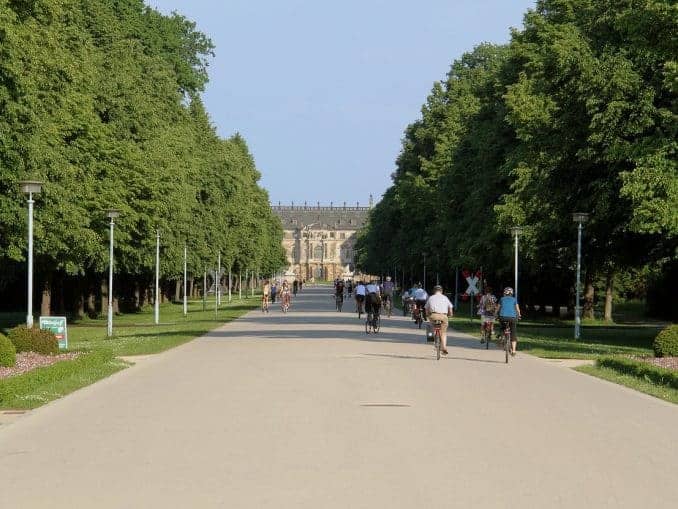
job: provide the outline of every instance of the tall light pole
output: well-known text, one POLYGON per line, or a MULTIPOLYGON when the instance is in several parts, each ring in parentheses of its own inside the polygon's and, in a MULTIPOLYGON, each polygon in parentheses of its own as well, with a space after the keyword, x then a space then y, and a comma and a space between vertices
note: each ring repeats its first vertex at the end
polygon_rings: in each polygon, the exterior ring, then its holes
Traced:
POLYGON ((218 257, 217 279, 216 288, 216 295, 217 305, 220 306, 221 304, 221 255, 219 252, 218 257))
POLYGON ((38 181, 19 181, 21 191, 28 194, 28 283, 28 297, 26 323, 28 328, 32 328, 34 320, 33 317, 33 206, 34 204, 33 195, 41 192, 42 186, 42 182, 38 181))
POLYGON ((115 209, 107 209, 107 216, 110 220, 109 249, 109 273, 108 296, 107 325, 107 336, 110 337, 113 335, 113 283, 114 249, 114 228, 115 220, 121 213, 115 209))
POLYGON ((155 283, 155 291, 154 314, 154 322, 157 326, 159 323, 159 306, 160 302, 159 287, 159 272, 160 250, 160 231, 158 228, 156 231, 156 260, 155 283))
POLYGON ((581 308, 580 304, 581 282, 581 249, 583 229, 583 224, 590 218, 588 213, 577 212, 579 213, 573 213, 572 217, 574 222, 578 224, 578 240, 577 255, 576 278, 576 289, 575 316, 574 339, 579 339, 581 334, 581 308))
POLYGON ((518 301, 518 277, 519 273, 518 268, 518 261, 519 235, 523 233, 523 228, 517 226, 511 228, 511 232, 514 237, 514 296, 518 301))
POLYGON ((187 316, 187 246, 185 243, 184 250, 184 271, 183 292, 183 316, 187 316))
POLYGON ((427 253, 425 252, 423 252, 423 261, 424 259, 423 266, 423 285, 424 291, 426 288, 426 261, 427 253))

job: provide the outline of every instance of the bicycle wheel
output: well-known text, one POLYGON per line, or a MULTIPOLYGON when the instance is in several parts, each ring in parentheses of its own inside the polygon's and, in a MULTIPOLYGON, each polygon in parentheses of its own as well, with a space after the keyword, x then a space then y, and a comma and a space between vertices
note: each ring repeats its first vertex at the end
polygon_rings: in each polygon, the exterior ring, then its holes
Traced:
POLYGON ((509 361, 511 345, 511 338, 510 333, 508 334, 507 335, 505 331, 504 343, 505 345, 505 363, 508 363, 509 361))
POLYGON ((380 316, 378 315, 374 317, 373 322, 373 329, 374 333, 378 333, 380 329, 380 316))
POLYGON ((343 300, 339 300, 337 304, 338 310, 340 312, 342 312, 343 304, 343 300))
POLYGON ((437 360, 439 360, 441 356, 441 338, 439 330, 436 329, 435 333, 434 334, 435 341, 436 355, 437 360))
POLYGON ((489 350, 489 344, 491 339, 491 335, 490 330, 487 326, 484 331, 484 335, 486 346, 486 350, 489 350))
POLYGON ((366 334, 368 334, 370 333, 371 323, 369 316, 368 316, 365 322, 365 330, 366 334))

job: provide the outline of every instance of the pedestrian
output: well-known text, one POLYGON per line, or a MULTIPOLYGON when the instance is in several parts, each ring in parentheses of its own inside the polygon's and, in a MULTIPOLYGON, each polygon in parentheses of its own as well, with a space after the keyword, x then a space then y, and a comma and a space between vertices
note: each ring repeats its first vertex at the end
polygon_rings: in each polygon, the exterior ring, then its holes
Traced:
POLYGON ((277 282, 275 281, 273 281, 271 285, 271 303, 275 303, 276 296, 277 292, 277 282))

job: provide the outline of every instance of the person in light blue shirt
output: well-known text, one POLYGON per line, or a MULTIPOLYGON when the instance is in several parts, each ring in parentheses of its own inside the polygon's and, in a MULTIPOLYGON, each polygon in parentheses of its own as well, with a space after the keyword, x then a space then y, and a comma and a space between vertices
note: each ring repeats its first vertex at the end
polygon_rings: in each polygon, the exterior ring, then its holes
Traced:
POLYGON ((502 331, 506 328, 507 324, 510 325, 511 335, 511 355, 515 357, 517 345, 516 323, 521 317, 521 312, 517 300, 513 295, 513 289, 507 286, 504 290, 503 295, 499 302, 499 318, 501 325, 502 331))

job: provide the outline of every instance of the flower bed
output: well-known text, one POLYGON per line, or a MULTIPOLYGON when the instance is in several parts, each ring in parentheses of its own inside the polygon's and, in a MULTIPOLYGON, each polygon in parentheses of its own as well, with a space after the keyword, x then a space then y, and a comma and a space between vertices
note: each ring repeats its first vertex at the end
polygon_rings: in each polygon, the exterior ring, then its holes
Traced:
POLYGON ((0 367, 0 379, 3 379, 26 373, 35 369, 51 365, 61 361, 73 360, 80 356, 81 352, 67 353, 56 355, 44 355, 33 352, 16 353, 16 363, 14 367, 0 367))

